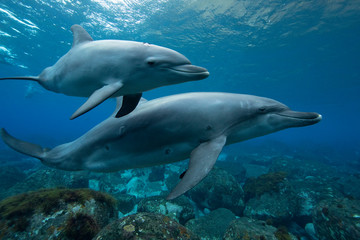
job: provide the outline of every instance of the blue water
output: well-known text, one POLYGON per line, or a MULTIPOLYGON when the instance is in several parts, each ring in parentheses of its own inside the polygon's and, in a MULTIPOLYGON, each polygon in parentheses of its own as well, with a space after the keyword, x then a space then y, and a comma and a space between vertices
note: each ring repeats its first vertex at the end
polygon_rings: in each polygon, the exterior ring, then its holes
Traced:
MULTIPOLYGON (((318 112, 323 115, 323 121, 313 126, 286 130, 244 143, 235 144, 224 151, 235 152, 248 144, 268 142, 284 144, 294 149, 322 149, 322 152, 336 152, 340 162, 344 158, 360 161, 359 121, 360 117, 360 1, 355 0, 335 1, 277 1, 255 0, 198 1, 110 0, 29 0, 25 1, 8 0, 0 2, 0 76, 38 75, 42 69, 53 64, 68 51, 72 43, 71 24, 81 24, 95 40, 106 39, 121 39, 147 42, 175 49, 190 59, 193 64, 205 67, 210 71, 211 76, 205 80, 156 89, 145 93, 145 98, 151 99, 172 94, 193 91, 220 91, 252 94, 272 98, 285 103, 294 110, 318 112)), ((70 121, 69 116, 84 102, 83 98, 71 97, 46 91, 36 84, 25 81, 0 81, 0 126, 5 128, 16 137, 50 147, 75 139, 110 115, 114 109, 115 103, 110 100, 76 120, 70 121)), ((0 148, 7 148, 1 141, 0 148)))

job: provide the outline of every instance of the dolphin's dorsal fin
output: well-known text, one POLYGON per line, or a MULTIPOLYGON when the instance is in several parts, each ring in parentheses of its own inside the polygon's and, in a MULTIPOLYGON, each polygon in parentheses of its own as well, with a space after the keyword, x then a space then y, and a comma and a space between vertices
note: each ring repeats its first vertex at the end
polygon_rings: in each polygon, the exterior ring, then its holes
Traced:
POLYGON ((172 191, 168 196, 167 200, 173 199, 183 194, 192 188, 200 182, 210 171, 213 167, 216 161, 226 142, 226 136, 223 135, 216 138, 206 142, 202 143, 196 148, 191 152, 188 170, 185 173, 180 182, 172 191))
POLYGON ((71 27, 71 31, 73 32, 73 43, 72 47, 74 47, 79 44, 86 42, 93 41, 92 37, 91 37, 85 29, 79 25, 76 24, 71 27))

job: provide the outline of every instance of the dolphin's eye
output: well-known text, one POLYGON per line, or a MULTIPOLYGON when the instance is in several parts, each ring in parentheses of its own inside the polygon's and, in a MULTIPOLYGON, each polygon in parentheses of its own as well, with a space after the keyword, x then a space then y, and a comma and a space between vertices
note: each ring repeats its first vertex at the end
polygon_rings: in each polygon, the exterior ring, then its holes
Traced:
POLYGON ((155 65, 155 61, 151 60, 147 61, 147 63, 150 67, 151 66, 155 65))
POLYGON ((266 108, 264 107, 260 107, 259 110, 261 112, 265 112, 266 108))

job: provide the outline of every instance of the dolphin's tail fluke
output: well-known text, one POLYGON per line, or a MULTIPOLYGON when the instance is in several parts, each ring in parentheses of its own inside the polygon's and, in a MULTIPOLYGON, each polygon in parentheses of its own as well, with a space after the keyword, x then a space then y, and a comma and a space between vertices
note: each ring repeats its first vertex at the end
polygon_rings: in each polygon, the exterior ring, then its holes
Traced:
POLYGON ((44 156, 46 149, 45 149, 38 145, 19 140, 10 135, 5 129, 1 128, 0 133, 1 137, 6 144, 13 149, 18 152, 37 158, 41 160, 44 156))
POLYGON ((39 82, 40 80, 38 76, 20 76, 18 77, 10 77, 0 78, 0 80, 26 80, 35 81, 39 82))

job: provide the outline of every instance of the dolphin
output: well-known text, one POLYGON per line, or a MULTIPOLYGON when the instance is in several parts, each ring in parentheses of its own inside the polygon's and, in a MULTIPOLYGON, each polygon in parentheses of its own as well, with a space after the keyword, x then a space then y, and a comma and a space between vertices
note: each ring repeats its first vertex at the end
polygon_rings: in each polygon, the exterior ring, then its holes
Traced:
POLYGON ((55 92, 71 96, 88 97, 88 99, 69 119, 73 119, 85 113, 98 105, 110 97, 124 96, 123 101, 123 105, 116 115, 117 118, 125 115, 132 111, 137 105, 143 92, 162 86, 203 79, 209 76, 209 72, 204 68, 193 65, 185 56, 171 49, 146 43, 132 41, 114 40, 104 40, 94 41, 90 35, 79 25, 74 25, 70 28, 73 33, 73 44, 69 52, 60 58, 53 66, 45 68, 38 76, 10 77, 0 78, 0 80, 14 79, 31 80, 37 82, 46 89, 55 92))
POLYGON ((40 159, 43 164, 54 168, 72 171, 83 170, 102 172, 109 172, 127 169, 146 167, 176 162, 190 158, 188 169, 183 176, 181 180, 168 196, 167 199, 173 199, 183 194, 201 181, 211 170, 224 146, 278 131, 286 128, 308 126, 319 122, 323 118, 320 114, 312 112, 299 112, 290 110, 287 106, 277 101, 267 98, 249 95, 226 93, 202 93, 198 92, 174 95, 143 102, 131 113, 121 118, 110 117, 74 141, 60 145, 52 149, 47 149, 35 144, 25 142, 17 139, 8 134, 5 130, 1 128, 1 137, 8 146, 21 153, 40 159))

